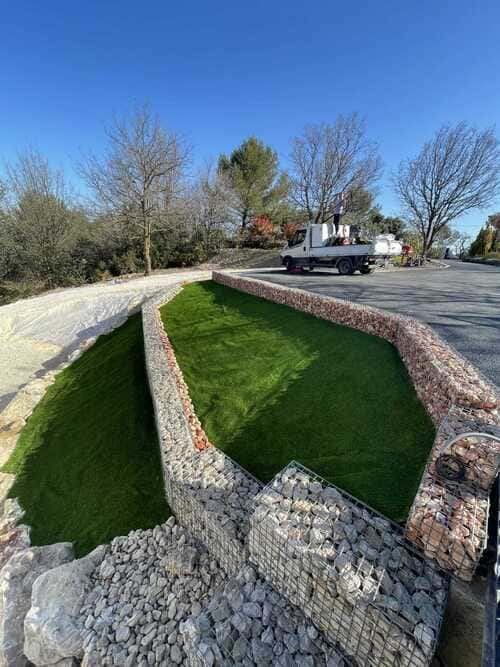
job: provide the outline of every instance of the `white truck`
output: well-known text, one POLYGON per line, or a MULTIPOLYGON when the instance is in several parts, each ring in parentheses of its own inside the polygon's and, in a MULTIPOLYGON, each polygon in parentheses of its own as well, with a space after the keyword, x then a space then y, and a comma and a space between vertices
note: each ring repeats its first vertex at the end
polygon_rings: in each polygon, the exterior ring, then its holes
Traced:
POLYGON ((361 242, 357 236, 357 231, 353 225, 353 237, 350 236, 351 229, 349 225, 327 223, 325 224, 310 224, 297 230, 284 249, 280 253, 282 263, 288 271, 292 271, 296 268, 306 268, 310 270, 317 267, 337 268, 341 275, 352 275, 357 269, 363 274, 370 274, 377 264, 384 264, 390 257, 402 254, 402 243, 390 234, 377 236, 369 242, 361 242))

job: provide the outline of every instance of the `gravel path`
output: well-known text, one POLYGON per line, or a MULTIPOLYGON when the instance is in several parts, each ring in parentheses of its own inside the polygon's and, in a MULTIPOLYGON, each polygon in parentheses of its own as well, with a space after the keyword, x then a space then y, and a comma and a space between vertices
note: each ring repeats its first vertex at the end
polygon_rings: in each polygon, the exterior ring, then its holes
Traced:
POLYGON ((37 297, 16 302, 0 308, 0 413, 19 389, 29 382, 61 364, 68 356, 84 342, 116 327, 147 297, 179 280, 209 277, 211 273, 191 270, 164 274, 156 274, 148 278, 139 278, 109 282, 53 292, 37 297))

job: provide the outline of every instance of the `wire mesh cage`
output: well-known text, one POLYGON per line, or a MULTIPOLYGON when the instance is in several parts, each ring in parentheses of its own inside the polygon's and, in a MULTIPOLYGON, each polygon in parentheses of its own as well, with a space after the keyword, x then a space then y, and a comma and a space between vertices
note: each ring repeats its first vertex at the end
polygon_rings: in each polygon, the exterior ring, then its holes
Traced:
POLYGON ((454 489, 453 482, 457 482, 474 492, 482 491, 489 495, 492 486, 498 474, 500 463, 500 418, 496 412, 454 406, 440 426, 431 455, 429 468, 432 475, 446 483, 451 483, 449 488, 454 489), (440 460, 444 457, 449 457, 450 463, 450 470, 445 470, 440 460))
POLYGON ((352 663, 357 665, 410 666, 422 667, 430 663, 436 646, 446 602, 449 581, 446 574, 424 558, 405 537, 401 528, 367 506, 296 462, 292 462, 267 485, 256 498, 249 536, 250 559, 271 584, 292 603, 300 607, 329 640, 337 644, 352 663))
POLYGON ((184 643, 192 667, 248 665, 297 665, 315 667, 342 667, 345 663, 342 655, 329 645, 323 636, 301 611, 295 608, 281 595, 260 577, 256 575, 255 570, 247 565, 228 581, 220 592, 207 601, 199 615, 188 620, 182 628, 184 643))
POLYGON ((417 494, 410 511, 406 529, 407 537, 430 558, 434 559, 443 568, 464 580, 471 581, 487 542, 487 527, 490 489, 497 475, 500 462, 500 444, 495 439, 497 431, 495 414, 480 410, 454 407, 443 422, 440 428, 417 494))
POLYGON ((221 452, 213 447, 199 452, 194 451, 181 457, 175 458, 166 464, 166 493, 168 501, 179 522, 206 545, 208 549, 228 574, 233 574, 241 567, 247 556, 246 540, 249 528, 249 512, 255 496, 262 487, 262 483, 221 452))

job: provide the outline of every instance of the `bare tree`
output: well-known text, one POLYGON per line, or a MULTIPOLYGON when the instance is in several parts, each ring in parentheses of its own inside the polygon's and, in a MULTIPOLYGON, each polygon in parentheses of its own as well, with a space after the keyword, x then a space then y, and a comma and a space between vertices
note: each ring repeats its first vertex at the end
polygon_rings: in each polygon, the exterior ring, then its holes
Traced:
POLYGON ((417 230, 422 239, 422 256, 426 257, 440 231, 450 223, 471 209, 484 207, 493 201, 500 191, 500 152, 499 143, 491 128, 481 131, 462 122, 455 126, 443 126, 436 134, 432 141, 425 143, 421 151, 415 158, 401 162, 397 174, 393 177, 394 189, 400 200, 410 224, 417 230))
POLYGON ((63 172, 50 166, 49 161, 36 149, 30 147, 18 154, 16 161, 5 163, 5 188, 11 201, 20 201, 25 195, 36 195, 42 197, 54 197, 60 201, 67 202, 69 195, 63 172))
POLYGON ((191 193, 190 202, 191 216, 197 233, 201 238, 205 251, 210 252, 219 243, 225 232, 231 231, 234 223, 232 211, 236 205, 236 198, 229 181, 225 174, 218 171, 210 161, 201 172, 197 181, 191 193))
POLYGON ((293 170, 291 177, 291 196, 295 205, 306 212, 310 223, 324 223, 333 218, 336 195, 362 189, 369 189, 380 175, 381 164, 376 145, 366 139, 365 132, 365 123, 355 114, 348 116, 339 116, 333 125, 325 124, 307 126, 302 135, 293 140, 291 159, 293 170))
POLYGON ((169 207, 178 190, 188 158, 189 150, 177 134, 162 127, 158 117, 152 114, 147 106, 136 111, 131 118, 117 119, 107 131, 109 145, 102 159, 91 153, 78 164, 78 171, 94 194, 95 201, 101 213, 111 215, 142 235, 145 275, 151 274, 151 242, 153 231, 167 227, 169 207))

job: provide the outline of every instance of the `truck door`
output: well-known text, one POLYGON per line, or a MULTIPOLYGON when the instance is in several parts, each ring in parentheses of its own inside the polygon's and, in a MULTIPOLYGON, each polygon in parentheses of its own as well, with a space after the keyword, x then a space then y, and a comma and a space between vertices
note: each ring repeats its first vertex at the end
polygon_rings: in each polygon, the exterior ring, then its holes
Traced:
POLYGON ((289 243, 290 252, 286 254, 290 254, 294 259, 299 260, 298 263, 301 264, 300 259, 305 260, 308 256, 308 249, 309 239, 308 241, 309 230, 303 229, 299 229, 294 235, 289 243))

